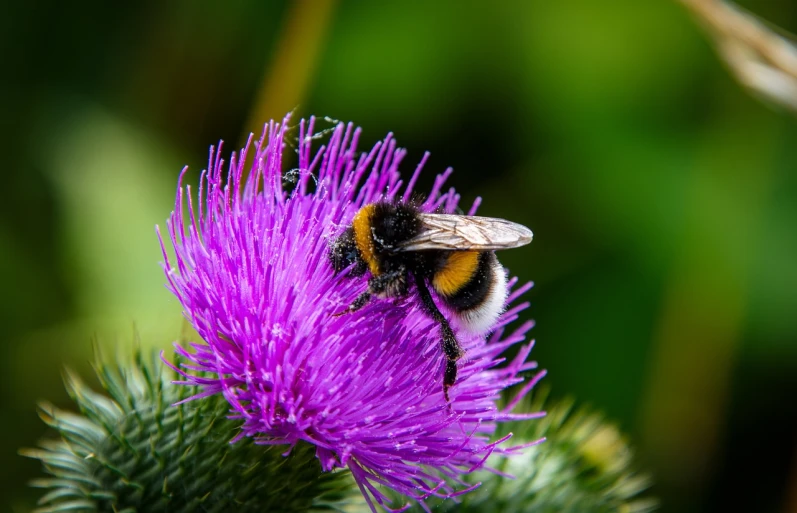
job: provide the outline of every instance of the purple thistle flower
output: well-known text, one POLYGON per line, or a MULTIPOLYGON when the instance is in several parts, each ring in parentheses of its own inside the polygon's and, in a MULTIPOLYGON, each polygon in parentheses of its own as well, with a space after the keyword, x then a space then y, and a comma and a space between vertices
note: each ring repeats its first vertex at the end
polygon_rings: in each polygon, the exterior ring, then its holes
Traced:
MULTIPOLYGON (((533 323, 528 321, 507 335, 505 329, 529 303, 508 306, 489 337, 458 334, 467 354, 459 363, 459 378, 451 390, 451 405, 444 400, 442 381, 445 362, 438 327, 414 301, 376 300, 357 312, 335 318, 367 287, 367 280, 335 275, 328 259, 330 242, 346 228, 361 205, 381 200, 408 201, 428 154, 424 156, 405 188, 397 168, 406 152, 398 147, 390 134, 366 154, 355 151, 361 130, 341 123, 333 129, 327 145, 312 151, 314 119, 299 124, 298 169, 282 173, 288 117, 280 124, 269 122, 256 146, 253 166, 246 168, 251 139, 239 155, 232 155, 225 183, 220 149, 211 148, 208 169, 201 175, 196 203, 188 185, 184 196, 181 173, 175 208, 167 224, 177 260, 170 262, 159 231, 168 286, 183 305, 185 314, 205 342, 175 349, 189 362, 183 365, 184 384, 199 384, 204 392, 195 397, 223 393, 235 418, 242 420, 241 435, 253 437, 260 443, 293 445, 302 440, 314 445, 324 471, 347 466, 372 510, 390 500, 376 487, 381 484, 422 503, 429 496, 452 497, 473 489, 460 477, 482 467, 492 453, 514 454, 527 446, 505 446, 507 437, 491 441, 497 422, 540 417, 543 413, 512 413, 512 409, 543 375, 541 371, 502 409, 498 405, 503 390, 524 380, 521 373, 537 366, 526 360, 533 343, 521 346, 513 360, 501 366, 503 351, 521 342, 533 323), (290 191, 282 187, 287 178, 295 179, 290 191)), ((438 176, 421 210, 454 212, 460 199, 453 189, 440 193, 451 169, 438 176)), ((516 287, 512 278, 507 305, 512 305, 532 284, 516 287)), ((478 198, 468 214, 476 213, 478 198)))

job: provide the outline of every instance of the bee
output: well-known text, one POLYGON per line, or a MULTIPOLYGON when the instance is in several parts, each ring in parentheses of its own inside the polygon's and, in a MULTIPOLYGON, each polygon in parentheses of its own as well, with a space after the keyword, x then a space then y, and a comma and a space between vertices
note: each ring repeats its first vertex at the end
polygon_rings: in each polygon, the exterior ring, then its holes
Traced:
POLYGON ((361 277, 370 272, 367 289, 354 300, 340 315, 351 313, 361 309, 374 298, 403 298, 415 292, 425 313, 439 325, 441 334, 441 348, 446 358, 443 385, 444 398, 449 402, 448 389, 457 381, 457 361, 465 354, 447 317, 442 314, 432 297, 432 290, 457 328, 476 334, 488 332, 503 311, 507 295, 506 275, 493 251, 522 246, 531 242, 533 234, 527 227, 503 219, 473 216, 421 212, 414 204, 386 202, 366 204, 356 213, 350 226, 332 242, 329 258, 336 274, 351 267, 350 276, 361 277))

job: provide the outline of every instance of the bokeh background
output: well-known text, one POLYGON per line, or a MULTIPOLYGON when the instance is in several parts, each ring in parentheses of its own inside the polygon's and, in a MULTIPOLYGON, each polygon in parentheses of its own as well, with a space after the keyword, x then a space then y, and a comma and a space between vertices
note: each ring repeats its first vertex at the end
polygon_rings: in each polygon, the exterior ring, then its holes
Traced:
MULTIPOLYGON (((721 64, 704 32, 679 2, 664 0, 467 2, 245 1, 229 3, 181 0, 170 2, 11 2, 0 19, 3 195, 0 204, 0 462, 0 510, 29 511, 37 494, 25 484, 40 473, 39 464, 16 455, 47 432, 34 411, 37 400, 69 405, 60 380, 64 364, 87 374, 95 340, 106 352, 125 351, 138 331, 143 347, 169 347, 183 326, 178 305, 164 288, 154 228, 172 209, 176 177, 185 163, 196 173, 205 166, 209 146, 224 138, 229 151, 266 120, 292 110, 356 123, 364 128, 367 145, 391 131, 409 152, 404 168, 411 171, 426 149, 431 151, 425 181, 449 165, 465 205, 483 195, 482 214, 510 218, 532 227, 536 239, 530 247, 501 254, 502 262, 524 280, 535 280, 530 315, 536 319, 534 356, 548 371, 554 397, 573 396, 606 412, 634 441, 640 466, 652 472, 664 512, 797 511, 797 134, 794 115, 750 96, 721 64)), ((797 8, 791 1, 750 1, 741 4, 787 30, 797 30, 797 8)))

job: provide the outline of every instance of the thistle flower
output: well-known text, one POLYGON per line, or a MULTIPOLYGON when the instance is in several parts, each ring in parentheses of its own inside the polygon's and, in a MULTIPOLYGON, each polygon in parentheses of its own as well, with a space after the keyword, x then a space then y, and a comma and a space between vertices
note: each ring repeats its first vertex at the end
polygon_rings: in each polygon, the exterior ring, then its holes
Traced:
MULTIPOLYGON (((513 454, 536 442, 513 446, 494 435, 498 422, 539 417, 543 413, 513 413, 513 408, 544 373, 540 372, 523 385, 505 408, 497 406, 503 390, 524 380, 524 373, 537 365, 527 360, 532 344, 521 345, 509 363, 500 356, 510 347, 521 343, 533 323, 527 321, 508 334, 504 330, 529 303, 514 303, 532 285, 516 286, 517 279, 509 280, 508 306, 488 337, 458 334, 467 354, 460 364, 458 382, 450 389, 451 404, 443 399, 442 382, 445 359, 440 349, 439 328, 414 301, 375 301, 356 313, 335 317, 364 290, 366 282, 335 274, 328 260, 330 242, 349 224, 359 207, 378 200, 409 201, 427 154, 404 187, 397 167, 405 155, 390 134, 367 153, 356 153, 360 131, 349 124, 335 126, 326 145, 313 152, 315 119, 299 124, 298 167, 288 173, 282 173, 289 119, 281 124, 270 122, 255 147, 252 167, 247 167, 252 138, 240 153, 232 155, 226 177, 220 150, 211 148, 208 169, 201 174, 197 200, 180 177, 175 210, 166 225, 177 257, 170 262, 160 231, 168 286, 181 302, 185 314, 204 341, 175 348, 188 362, 180 367, 186 384, 202 386, 199 397, 222 393, 231 406, 231 416, 241 422, 240 435, 262 444, 293 446, 302 440, 313 445, 323 469, 348 468, 372 510, 375 502, 387 508, 388 497, 377 486, 382 485, 422 503, 428 496, 453 497, 475 488, 461 477, 483 467, 490 454, 513 454)), ((440 193, 451 169, 438 176, 421 210, 454 212, 460 198, 453 189, 440 193)), ((469 213, 476 213, 478 198, 469 213)))

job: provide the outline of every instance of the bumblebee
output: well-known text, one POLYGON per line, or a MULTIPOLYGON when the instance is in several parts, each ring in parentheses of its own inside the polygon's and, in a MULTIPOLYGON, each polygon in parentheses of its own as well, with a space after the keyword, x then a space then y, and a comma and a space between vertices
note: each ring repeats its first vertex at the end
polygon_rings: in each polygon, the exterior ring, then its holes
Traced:
POLYGON ((457 381, 457 361, 465 354, 448 320, 433 301, 432 290, 456 327, 471 333, 484 333, 492 327, 503 310, 507 295, 506 276, 493 251, 521 246, 531 242, 533 233, 524 226, 502 219, 482 217, 421 212, 415 205, 406 203, 377 202, 365 205, 356 214, 351 225, 333 241, 329 257, 336 274, 351 267, 350 276, 360 277, 370 272, 367 289, 339 315, 355 312, 375 298, 402 298, 415 292, 425 313, 439 325, 441 332, 441 348, 446 358, 443 385, 445 400, 449 402, 448 390, 457 381))

